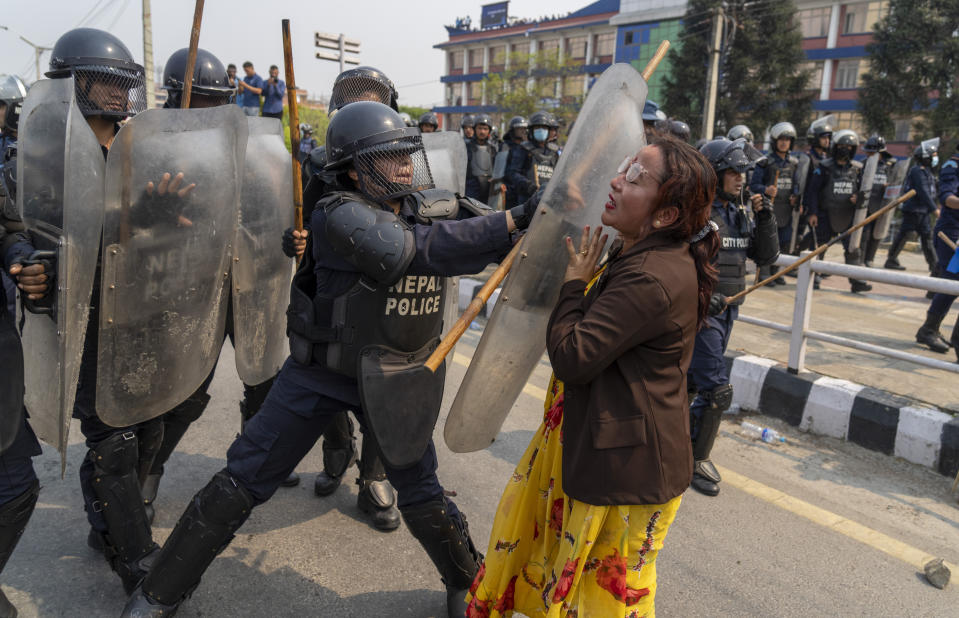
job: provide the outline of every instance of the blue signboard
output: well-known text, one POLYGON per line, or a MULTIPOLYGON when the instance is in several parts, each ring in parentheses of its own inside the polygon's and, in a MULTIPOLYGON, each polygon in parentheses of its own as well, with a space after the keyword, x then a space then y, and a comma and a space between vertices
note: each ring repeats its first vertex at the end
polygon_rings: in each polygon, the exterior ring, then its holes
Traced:
POLYGON ((499 27, 507 25, 508 8, 509 1, 483 5, 482 7, 481 18, 481 28, 483 29, 495 27, 499 27))

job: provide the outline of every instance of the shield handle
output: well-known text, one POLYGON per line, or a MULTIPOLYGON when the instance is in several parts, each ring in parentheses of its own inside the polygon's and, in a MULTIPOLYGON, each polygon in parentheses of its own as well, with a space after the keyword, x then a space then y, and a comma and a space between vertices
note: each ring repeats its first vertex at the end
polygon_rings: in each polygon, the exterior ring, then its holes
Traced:
MULTIPOLYGON (((436 372, 464 332, 486 304, 493 292, 502 282, 512 267, 524 241, 518 241, 509 253, 503 260, 466 309, 425 363, 425 367, 432 372, 436 372)), ((503 302, 509 301, 507 298, 503 298, 503 302)), ((521 256, 526 257, 525 252, 521 256)))

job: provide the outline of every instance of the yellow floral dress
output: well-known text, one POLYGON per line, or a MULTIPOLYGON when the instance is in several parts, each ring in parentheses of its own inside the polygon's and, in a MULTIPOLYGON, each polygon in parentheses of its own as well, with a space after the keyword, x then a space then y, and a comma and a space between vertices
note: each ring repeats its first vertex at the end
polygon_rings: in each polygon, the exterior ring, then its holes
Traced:
POLYGON ((562 449, 563 383, 553 376, 545 403, 544 420, 506 486, 498 507, 486 556, 468 595, 467 618, 509 617, 515 612, 534 618, 626 618, 653 617, 656 586, 655 559, 678 509, 681 495, 662 505, 631 505, 599 506, 587 504, 564 495, 562 487, 562 449))

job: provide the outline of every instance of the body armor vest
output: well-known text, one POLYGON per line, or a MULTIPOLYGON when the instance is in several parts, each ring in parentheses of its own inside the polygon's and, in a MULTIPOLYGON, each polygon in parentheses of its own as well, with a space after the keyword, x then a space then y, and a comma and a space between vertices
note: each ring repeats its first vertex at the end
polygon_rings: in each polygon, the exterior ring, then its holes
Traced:
POLYGON ((551 178, 558 159, 558 147, 550 141, 543 147, 536 146, 533 142, 528 141, 523 143, 522 147, 529 153, 530 159, 530 166, 528 174, 530 181, 540 187, 544 186, 551 178))
POLYGON ((493 161, 498 150, 489 143, 480 145, 473 140, 468 143, 468 147, 471 157, 471 163, 468 172, 471 177, 475 179, 479 186, 479 195, 484 197, 488 195, 493 172, 493 161))
MULTIPOLYGON (((711 219, 719 226, 720 248, 717 254, 716 263, 718 270, 718 279, 715 287, 715 291, 729 297, 734 295, 745 289, 746 277, 746 258, 752 242, 753 224, 744 207, 738 208, 735 217, 735 225, 728 225, 719 208, 726 208, 725 203, 718 206, 714 203, 711 212, 711 219)), ((740 299, 733 304, 740 305, 744 299, 740 299)))
POLYGON ((877 165, 873 181, 872 187, 863 187, 863 191, 867 193, 868 199, 867 209, 868 214, 872 214, 880 209, 884 202, 884 195, 888 181, 888 175, 896 161, 894 157, 886 157, 880 153, 880 159, 877 165))
POLYGON ((792 211, 792 207, 790 203, 790 199, 793 189, 793 176, 798 165, 798 159, 792 156, 787 154, 785 162, 772 158, 770 165, 773 168, 770 173, 775 174, 775 170, 779 169, 779 176, 776 184, 777 188, 777 193, 776 197, 773 201, 773 210, 778 222, 781 227, 789 225, 792 211))
MULTIPOLYGON (((355 283, 344 293, 333 297, 316 288, 315 264, 312 253, 312 239, 326 230, 313 230, 302 260, 294 276, 288 313, 288 333, 290 337, 291 356, 302 364, 317 363, 343 375, 357 378, 360 355, 367 346, 380 345, 411 355, 436 342, 442 330, 447 282, 445 277, 429 275, 404 275, 392 284, 379 283, 358 272, 355 283)), ((336 192, 326 196, 317 206, 326 208, 348 201, 367 201, 362 195, 346 192, 336 192)), ((396 223, 406 226, 410 225, 399 215, 396 223)))
POLYGON ((857 204, 850 203, 850 197, 859 191, 860 174, 862 166, 860 162, 852 161, 841 167, 834 159, 824 159, 820 165, 824 172, 826 177, 821 189, 820 209, 825 210, 828 214, 831 229, 833 233, 841 233, 850 227, 857 204))

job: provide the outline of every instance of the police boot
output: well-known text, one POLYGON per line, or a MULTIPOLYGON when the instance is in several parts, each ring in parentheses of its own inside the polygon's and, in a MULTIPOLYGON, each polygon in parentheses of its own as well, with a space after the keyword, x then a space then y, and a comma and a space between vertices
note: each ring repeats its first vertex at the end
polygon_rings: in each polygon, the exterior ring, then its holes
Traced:
POLYGON ((851 287, 851 291, 854 293, 859 293, 871 291, 873 289, 871 285, 864 281, 856 279, 849 279, 851 287))
POLYGON ((939 330, 941 323, 944 318, 944 314, 934 314, 928 310, 925 322, 918 330, 915 337, 917 342, 926 345, 933 351, 939 353, 945 353, 949 350, 950 346, 949 342, 942 337, 939 330))
POLYGON ((959 362, 959 319, 957 319, 950 337, 950 343, 957 356, 957 362, 959 362))
POLYGON ((870 236, 866 241, 863 257, 863 264, 867 267, 872 267, 880 241, 875 238, 870 236))
POLYGON ((453 516, 450 512, 450 505, 444 496, 422 504, 401 508, 402 517, 411 533, 420 543, 436 567, 447 590, 447 608, 449 617, 462 618, 466 613, 467 605, 465 597, 478 571, 482 556, 476 549, 470 537, 465 517, 460 512, 453 516))
POLYGON ((709 457, 720 428, 722 416, 731 404, 733 391, 731 385, 723 385, 711 391, 699 394, 708 401, 708 406, 703 410, 699 423, 697 437, 693 442, 694 471, 691 487, 708 496, 717 496, 720 490, 718 483, 721 482, 721 476, 709 457))
POLYGON ((899 234, 895 239, 894 243, 890 248, 884 266, 885 269, 901 270, 899 271, 906 270, 898 261, 898 256, 905 244, 906 240, 906 234, 899 234))
MULTIPOLYGON (((251 403, 251 388, 254 392, 258 387, 249 387, 245 384, 245 399, 240 402, 241 422, 241 431, 246 424, 256 413, 262 404, 262 399, 255 404, 251 403)), ((292 471, 279 485, 286 488, 298 486, 301 480, 298 472, 292 471)), ((267 382, 271 385, 273 380, 272 379, 267 382)), ((265 393, 263 397, 265 400, 265 393)))
POLYGON ((384 466, 379 455, 377 443, 373 437, 372 432, 368 430, 363 437, 361 457, 359 461, 359 477, 356 482, 359 486, 357 505, 360 510, 368 515, 374 527, 383 531, 393 531, 400 525, 400 516, 395 504, 395 492, 386 477, 384 466))
POLYGON ((141 485, 141 492, 143 499, 145 512, 151 527, 155 517, 155 509, 153 505, 158 493, 158 489, 162 476, 162 472, 158 474, 149 473, 141 485))
POLYGON ((132 431, 114 434, 93 446, 88 453, 94 465, 93 490, 97 500, 93 508, 100 508, 107 527, 107 533, 102 535, 103 551, 112 568, 120 577, 125 590, 129 595, 149 569, 158 546, 153 542, 151 528, 148 521, 137 475, 138 443, 136 434, 132 431))
MULTIPOLYGON (((39 482, 35 479, 31 486, 23 493, 0 507, 0 572, 2 572, 23 533, 36 504, 39 492, 39 482)), ((16 618, 17 610, 0 590, 0 618, 16 618)))
POLYGON ((346 411, 335 414, 324 432, 323 451, 324 469, 317 475, 314 486, 314 491, 317 496, 327 496, 333 493, 340 485, 344 474, 356 461, 356 444, 353 432, 353 423, 346 411))
POLYGON ((253 497, 224 470, 217 473, 206 486, 195 495, 162 548, 151 570, 131 596, 121 615, 126 618, 168 617, 174 615, 180 605, 198 585, 203 574, 214 559, 232 540, 236 531, 247 519, 254 504, 253 497))

